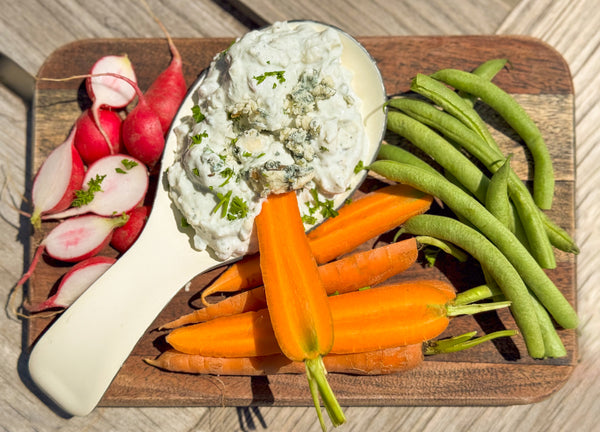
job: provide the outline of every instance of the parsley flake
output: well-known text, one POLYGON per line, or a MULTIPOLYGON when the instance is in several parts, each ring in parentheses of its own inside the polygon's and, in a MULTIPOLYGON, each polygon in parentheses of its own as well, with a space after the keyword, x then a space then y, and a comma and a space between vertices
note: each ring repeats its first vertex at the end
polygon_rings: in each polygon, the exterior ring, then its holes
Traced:
MULTIPOLYGON (((252 77, 257 81, 257 84, 260 84, 265 81, 266 78, 270 76, 274 76, 280 84, 286 81, 285 77, 284 76, 285 71, 269 71, 271 72, 266 72, 261 75, 256 76, 252 77)), ((277 83, 273 83, 273 88, 277 87, 277 83)))
POLYGON ((192 108, 192 115, 195 122, 198 123, 202 122, 205 118, 205 115, 200 111, 200 107, 198 105, 194 105, 192 108))
POLYGON ((122 159, 121 162, 122 164, 125 168, 125 170, 119 167, 115 168, 115 171, 120 174, 127 174, 126 169, 127 171, 138 165, 138 163, 132 160, 124 159, 122 159))
POLYGON ((72 201, 71 205, 74 207, 80 207, 84 205, 89 204, 93 200, 95 192, 102 192, 101 184, 104 179, 107 175, 96 175, 96 177, 89 180, 87 184, 88 187, 87 190, 82 189, 75 191, 76 198, 72 201))
POLYGON ((354 169, 354 173, 357 174, 364 169, 365 169, 364 163, 361 159, 357 164, 354 169))
POLYGON ((191 136, 192 144, 190 145, 196 145, 201 143, 203 139, 208 137, 208 135, 206 131, 204 131, 200 134, 198 134, 191 136))

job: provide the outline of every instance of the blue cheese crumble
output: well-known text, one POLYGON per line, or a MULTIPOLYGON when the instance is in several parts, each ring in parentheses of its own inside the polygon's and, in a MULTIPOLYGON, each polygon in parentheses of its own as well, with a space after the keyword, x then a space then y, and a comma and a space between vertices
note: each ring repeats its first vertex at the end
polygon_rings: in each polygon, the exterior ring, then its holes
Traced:
POLYGON ((342 44, 338 33, 332 28, 317 29, 310 23, 293 24, 281 22, 264 29, 248 33, 215 57, 197 90, 194 108, 176 129, 178 144, 175 162, 168 170, 169 195, 187 223, 195 230, 194 245, 198 250, 210 249, 219 260, 239 256, 255 250, 254 220, 268 194, 296 190, 306 227, 318 220, 316 210, 323 203, 330 203, 333 197, 347 190, 355 173, 354 169, 366 156, 368 146, 360 110, 360 101, 351 88, 352 73, 341 65, 342 44))

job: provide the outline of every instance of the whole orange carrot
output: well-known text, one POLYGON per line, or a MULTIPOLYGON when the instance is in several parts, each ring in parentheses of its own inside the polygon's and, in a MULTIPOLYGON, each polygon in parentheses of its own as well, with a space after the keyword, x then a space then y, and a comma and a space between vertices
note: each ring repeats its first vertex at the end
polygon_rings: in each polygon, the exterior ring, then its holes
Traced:
POLYGON ((326 371, 321 357, 328 354, 333 343, 333 322, 327 295, 322 283, 316 262, 306 236, 299 209, 295 191, 270 196, 263 204, 260 213, 255 220, 260 256, 260 265, 270 320, 277 343, 284 355, 291 360, 304 362, 310 390, 323 431, 325 427, 319 406, 319 394, 323 400, 327 412, 334 426, 344 423, 345 417, 325 377, 326 371))
MULTIPOLYGON (((327 294, 351 292, 364 287, 378 284, 407 269, 416 261, 418 254, 416 238, 409 238, 401 241, 377 248, 355 253, 347 257, 319 266, 319 274, 327 294)), ((162 326, 161 329, 170 329, 181 326, 205 321, 219 317, 258 309, 266 307, 266 301, 264 287, 257 287, 229 297, 194 311, 162 326)))
MULTIPOLYGON (((394 184, 380 189, 363 196, 342 207, 336 217, 330 218, 317 227, 308 234, 310 246, 317 263, 322 264, 351 251, 366 241, 384 233, 400 225, 414 215, 426 212, 431 205, 432 197, 408 186, 400 184, 394 184)), ((260 259, 258 253, 247 257, 233 264, 226 270, 201 294, 203 304, 210 304, 205 300, 208 296, 217 292, 232 292, 255 287, 260 285, 262 281, 259 263, 260 259)))
MULTIPOLYGON (((155 359, 145 359, 147 364, 169 371, 195 374, 238 375, 252 376, 278 374, 298 374, 305 373, 304 363, 292 361, 280 353, 267 356, 234 358, 220 357, 209 357, 182 353, 172 349, 166 351, 155 359)), ((412 369, 420 365, 423 360, 423 348, 421 343, 411 345, 355 354, 330 354, 323 357, 323 363, 329 373, 341 373, 357 375, 384 375, 396 373, 412 369)))
MULTIPOLYGON (((330 353, 338 354, 370 351, 421 342, 435 338, 445 330, 451 316, 474 313, 508 306, 508 302, 460 305, 452 303, 455 296, 453 289, 448 283, 436 280, 420 280, 393 284, 329 297, 334 326, 335 339, 330 353)), ((274 354, 279 352, 270 322, 268 309, 261 309, 175 329, 168 334, 166 340, 174 348, 182 352, 217 357, 248 357, 274 354)))

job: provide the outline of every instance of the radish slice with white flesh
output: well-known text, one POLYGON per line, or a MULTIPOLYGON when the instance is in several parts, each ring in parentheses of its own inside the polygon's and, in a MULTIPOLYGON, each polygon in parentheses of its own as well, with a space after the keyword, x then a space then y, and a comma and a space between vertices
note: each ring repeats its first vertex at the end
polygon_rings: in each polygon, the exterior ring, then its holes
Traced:
POLYGON ((38 305, 28 310, 33 313, 55 308, 67 308, 113 264, 116 262, 116 258, 102 256, 94 256, 78 263, 69 270, 63 277, 56 291, 57 292, 38 305))
MULTIPOLYGON (((113 146, 108 136, 104 131, 100 123, 98 113, 100 108, 120 109, 126 107, 134 98, 136 94, 134 89, 126 82, 113 76, 102 75, 86 78, 86 89, 90 98, 93 102, 91 110, 96 124, 109 146, 111 155, 113 146)), ((96 62, 91 69, 90 74, 95 75, 107 73, 112 73, 127 77, 133 82, 137 82, 135 72, 131 62, 126 55, 119 56, 113 55, 109 55, 103 57, 96 62)))
POLYGON ((34 180, 32 190, 32 200, 34 208, 30 219, 34 227, 40 228, 42 214, 61 212, 70 206, 75 195, 75 191, 82 187, 85 174, 84 164, 74 145, 74 137, 76 133, 76 127, 74 127, 65 141, 51 152, 39 169, 34 180))
POLYGON ((83 182, 82 193, 79 194, 72 207, 62 212, 44 216, 43 219, 61 219, 87 213, 92 213, 103 216, 112 216, 129 211, 137 206, 145 197, 149 183, 149 177, 147 167, 141 162, 128 155, 118 154, 100 158, 89 167, 83 182))
POLYGON ((110 242, 114 229, 125 224, 129 217, 124 214, 118 217, 110 218, 94 215, 88 215, 67 219, 52 229, 39 245, 33 258, 29 269, 16 284, 21 285, 25 283, 33 273, 44 251, 49 256, 62 262, 79 262, 96 255, 110 242))

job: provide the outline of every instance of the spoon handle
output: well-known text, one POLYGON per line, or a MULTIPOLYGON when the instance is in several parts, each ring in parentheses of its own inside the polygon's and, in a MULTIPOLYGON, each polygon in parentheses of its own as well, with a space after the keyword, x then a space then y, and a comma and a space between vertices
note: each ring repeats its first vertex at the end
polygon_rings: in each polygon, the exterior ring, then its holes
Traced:
POLYGON ((196 275, 222 263, 214 260, 208 253, 195 251, 191 247, 185 248, 177 247, 173 239, 165 238, 157 245, 155 237, 142 235, 129 251, 123 256, 73 303, 39 340, 32 350, 29 360, 29 370, 32 378, 39 388, 66 412, 73 415, 85 415, 93 410, 141 336, 165 306, 184 284, 196 275))

